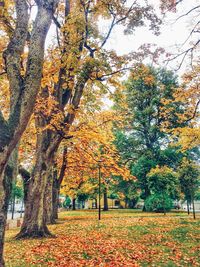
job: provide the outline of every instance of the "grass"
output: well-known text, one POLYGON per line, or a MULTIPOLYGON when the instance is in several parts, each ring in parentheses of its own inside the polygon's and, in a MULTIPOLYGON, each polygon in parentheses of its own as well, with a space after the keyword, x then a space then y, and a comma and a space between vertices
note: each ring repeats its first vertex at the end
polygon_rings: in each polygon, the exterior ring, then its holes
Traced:
POLYGON ((170 267, 175 266, 200 266, 200 219, 199 214, 195 221, 185 213, 170 213, 165 216, 162 214, 148 213, 144 213, 134 210, 115 210, 107 212, 102 212, 102 221, 98 222, 98 216, 97 212, 93 210, 87 211, 68 211, 60 213, 58 224, 49 226, 52 233, 56 234, 56 238, 35 240, 27 240, 15 241, 14 237, 19 229, 8 230, 6 234, 5 259, 8 267, 36 267, 57 266, 61 267, 82 266, 88 267, 93 266, 109 267, 162 266, 170 267))

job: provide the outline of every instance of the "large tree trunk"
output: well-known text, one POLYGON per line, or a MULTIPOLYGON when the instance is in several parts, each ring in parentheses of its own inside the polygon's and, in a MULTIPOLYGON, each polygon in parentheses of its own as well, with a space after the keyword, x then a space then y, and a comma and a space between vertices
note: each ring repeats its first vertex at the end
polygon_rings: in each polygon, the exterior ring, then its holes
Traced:
POLYGON ((37 136, 36 153, 36 161, 34 169, 32 173, 28 184, 25 189, 26 189, 25 196, 25 210, 23 223, 20 231, 16 238, 37 237, 43 237, 51 235, 47 227, 47 220, 51 221, 50 220, 50 216, 49 207, 52 201, 51 194, 51 188, 49 188, 52 183, 52 178, 51 174, 53 163, 53 155, 48 157, 46 151, 50 144, 52 133, 50 130, 41 130, 46 126, 46 122, 44 118, 40 118, 36 117, 36 126, 38 130, 37 136))
POLYGON ((108 211, 108 200, 107 193, 107 189, 106 187, 103 194, 104 200, 104 206, 103 210, 106 211, 108 211))
POLYGON ((29 184, 29 188, 25 205, 25 210, 23 223, 20 231, 16 238, 41 237, 52 236, 47 227, 46 217, 44 211, 45 211, 44 207, 45 203, 45 192, 48 181, 49 162, 44 160, 37 163, 34 170, 29 184))

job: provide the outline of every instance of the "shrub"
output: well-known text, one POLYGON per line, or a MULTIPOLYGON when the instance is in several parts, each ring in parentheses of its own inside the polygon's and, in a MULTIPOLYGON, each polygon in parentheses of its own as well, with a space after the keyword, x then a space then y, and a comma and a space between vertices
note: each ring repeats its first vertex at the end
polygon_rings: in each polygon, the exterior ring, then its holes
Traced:
POLYGON ((160 212, 169 211, 172 207, 173 205, 172 200, 168 195, 164 194, 165 195, 159 194, 153 194, 146 199, 145 204, 146 211, 151 211, 160 212))

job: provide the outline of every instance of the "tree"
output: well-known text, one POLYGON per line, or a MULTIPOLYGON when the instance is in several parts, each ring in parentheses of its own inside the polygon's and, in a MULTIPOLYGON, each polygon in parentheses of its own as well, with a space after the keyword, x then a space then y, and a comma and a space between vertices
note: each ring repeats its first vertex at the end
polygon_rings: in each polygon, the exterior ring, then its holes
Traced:
MULTIPOLYGON (((169 144, 169 138, 167 134, 162 131, 161 124, 165 122, 165 119, 162 114, 164 104, 162 103, 163 99, 173 99, 173 94, 178 85, 176 76, 171 72, 164 69, 155 69, 151 67, 143 65, 137 65, 133 71, 132 71, 128 80, 125 84, 125 92, 116 91, 115 108, 121 112, 125 120, 124 127, 120 127, 116 129, 116 145, 120 152, 121 156, 127 164, 129 164, 132 175, 137 177, 139 186, 142 190, 142 196, 145 200, 150 194, 147 176, 151 169, 156 167, 159 164, 164 165, 163 158, 168 158, 169 165, 171 164, 166 150, 169 144), (119 95, 122 95, 122 105, 119 95)), ((172 127, 178 124, 178 117, 174 111, 181 112, 181 108, 177 105, 165 106, 169 108, 172 114, 171 123, 172 127)), ((172 153, 176 154, 176 149, 174 149, 172 153)))
POLYGON ((138 201, 140 196, 141 191, 138 185, 136 178, 133 179, 133 177, 127 178, 125 179, 121 176, 115 176, 113 177, 114 183, 112 183, 110 187, 109 198, 113 199, 118 198, 125 201, 125 207, 128 208, 134 208, 138 201))
POLYGON ((167 196, 173 197, 177 195, 177 193, 178 181, 177 176, 174 171, 170 168, 166 166, 155 166, 157 167, 151 169, 151 171, 147 174, 149 189, 155 194, 159 195, 162 200, 162 206, 164 214, 166 214, 166 200, 167 196))
POLYGON ((23 191, 22 186, 21 188, 18 184, 17 186, 17 183, 15 183, 12 185, 11 198, 10 198, 12 205, 12 219, 14 219, 15 206, 15 202, 16 198, 19 199, 23 199, 23 191))
POLYGON ((200 143, 199 124, 198 125, 199 115, 200 94, 199 87, 199 65, 193 66, 192 71, 187 71, 182 77, 182 82, 181 86, 174 91, 172 99, 163 99, 163 105, 164 103, 163 112, 164 117, 165 115, 166 121, 162 126, 163 130, 171 134, 174 138, 174 143, 179 146, 181 146, 182 151, 190 150, 198 147, 200 143), (175 114, 171 114, 173 113, 167 107, 174 105, 178 105, 182 107, 182 112, 177 112, 177 110, 174 110, 175 114), (176 127, 172 127, 172 115, 174 118, 174 115, 178 118, 178 123, 176 127))
POLYGON ((99 160, 101 160, 101 192, 104 196, 105 204, 105 210, 107 210, 107 193, 114 182, 116 183, 115 175, 121 175, 121 179, 133 179, 126 167, 120 164, 120 158, 116 149, 113 143, 113 133, 112 131, 113 121, 118 119, 118 116, 112 111, 99 111, 93 112, 86 117, 84 111, 78 117, 79 123, 73 126, 70 134, 73 134, 73 139, 68 143, 67 166, 64 177, 62 186, 63 186, 62 192, 73 198, 77 198, 79 194, 83 195, 84 194, 97 197, 98 182, 99 160))
POLYGON ((194 205, 195 193, 198 191, 200 183, 200 175, 199 166, 190 160, 186 159, 188 158, 183 158, 183 160, 178 170, 178 174, 180 182, 181 189, 185 196, 186 201, 192 203, 193 207, 193 217, 195 220, 195 209, 194 205))
POLYGON ((27 1, 23 0, 16 0, 14 5, 16 18, 13 28, 10 18, 12 18, 10 7, 12 8, 12 4, 7 1, 1 1, 0 11, 1 13, 1 29, 4 35, 10 37, 3 53, 4 65, 4 71, 9 83, 10 109, 8 117, 6 120, 1 110, 0 113, 0 122, 1 126, 0 131, 0 186, 1 190, 0 201, 0 265, 4 267, 3 254, 4 235, 5 231, 6 217, 11 182, 9 179, 12 175, 12 169, 7 165, 9 158, 19 141, 26 127, 34 108, 35 100, 40 86, 42 74, 44 51, 44 47, 45 39, 53 17, 54 12, 58 4, 58 0, 51 0, 45 1, 41 0, 36 2, 38 10, 31 33, 29 33, 29 7, 27 1), (28 48, 28 54, 26 60, 25 59, 22 65, 22 58, 25 48, 28 48))
POLYGON ((58 46, 54 51, 50 51, 46 62, 47 66, 44 76, 40 98, 38 102, 36 114, 36 122, 38 130, 37 141, 36 162, 32 176, 28 201, 26 204, 25 211, 24 221, 18 238, 29 236, 45 236, 50 234, 46 226, 46 218, 41 219, 49 212, 44 211, 42 203, 51 203, 51 200, 44 200, 47 181, 50 185, 53 183, 48 181, 48 177, 52 177, 51 173, 54 160, 56 154, 59 146, 63 139, 69 138, 68 134, 71 126, 74 121, 84 90, 88 84, 100 83, 111 75, 118 76, 121 71, 126 69, 127 57, 118 57, 115 52, 105 50, 105 46, 111 34, 114 27, 121 24, 126 25, 131 33, 136 27, 144 25, 144 21, 149 21, 151 30, 157 32, 160 21, 155 15, 152 7, 147 4, 143 6, 136 1, 129 6, 123 1, 73 1, 73 5, 70 1, 65 1, 65 4, 61 6, 58 18, 54 20, 58 29, 58 46), (107 32, 102 36, 98 28, 98 24, 93 22, 106 18, 110 19, 111 23, 107 32))

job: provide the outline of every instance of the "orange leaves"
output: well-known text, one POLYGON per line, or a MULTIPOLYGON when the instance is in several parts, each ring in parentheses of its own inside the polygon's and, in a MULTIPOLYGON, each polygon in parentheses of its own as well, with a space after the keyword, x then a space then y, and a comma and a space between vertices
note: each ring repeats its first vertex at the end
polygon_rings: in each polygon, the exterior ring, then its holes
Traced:
MULTIPOLYGON (((98 267, 119 267, 154 266, 199 266, 199 250, 197 230, 199 225, 198 220, 196 223, 186 218, 187 214, 181 214, 184 219, 172 214, 165 216, 159 214, 141 213, 129 210, 107 212, 103 213, 101 222, 97 226, 97 213, 93 211, 66 212, 61 215, 62 219, 62 223, 56 225, 50 226, 51 230, 56 234, 56 238, 52 238, 40 240, 35 240, 13 241, 7 240, 5 254, 7 264, 14 267, 19 266, 29 266, 27 267, 39 266, 43 267, 50 266, 73 267, 77 266, 98 267)), ((16 231, 8 231, 9 238, 13 237, 16 231)))
POLYGON ((107 179, 112 179, 112 175, 124 176, 124 179, 133 179, 126 167, 119 165, 120 157, 113 143, 114 138, 112 130, 113 122, 118 120, 118 115, 113 111, 103 111, 86 114, 84 110, 80 110, 78 114, 76 123, 72 126, 69 134, 73 136, 72 140, 65 142, 69 149, 68 148, 67 163, 68 161, 67 169, 63 183, 64 185, 62 192, 71 195, 77 193, 77 190, 81 189, 83 191, 88 193, 93 191, 97 185, 87 182, 92 178, 97 180, 98 174, 99 159, 101 163, 102 182, 107 179))
POLYGON ((163 124, 162 123, 163 130, 171 133, 173 138, 175 139, 177 144, 181 146, 184 151, 190 148, 197 147, 200 143, 199 115, 200 95, 200 91, 199 87, 200 85, 199 66, 194 66, 193 71, 187 73, 183 75, 183 82, 182 86, 175 91, 171 100, 163 99, 164 106, 162 110, 165 120, 163 124), (177 118, 177 127, 172 129, 171 126, 171 121, 174 116, 178 117, 177 118), (175 104, 177 108, 177 112, 174 108, 175 104), (178 136, 178 141, 176 140, 178 136))

